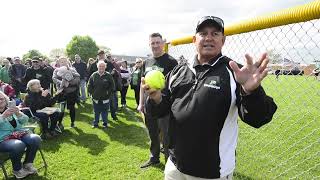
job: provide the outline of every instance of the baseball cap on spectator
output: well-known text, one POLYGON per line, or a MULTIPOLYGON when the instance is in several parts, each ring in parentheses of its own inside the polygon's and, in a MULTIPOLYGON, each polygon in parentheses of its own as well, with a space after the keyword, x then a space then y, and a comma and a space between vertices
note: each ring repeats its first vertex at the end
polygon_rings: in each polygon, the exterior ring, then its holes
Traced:
POLYGON ((20 60, 21 59, 17 56, 12 59, 16 60, 20 60))
POLYGON ((205 16, 201 18, 198 22, 196 28, 196 33, 198 33, 202 28, 211 25, 209 26, 213 26, 217 28, 220 32, 224 33, 224 22, 221 18, 213 16, 205 16))
POLYGON ((38 57, 36 56, 32 58, 32 62, 38 62, 42 60, 38 57))

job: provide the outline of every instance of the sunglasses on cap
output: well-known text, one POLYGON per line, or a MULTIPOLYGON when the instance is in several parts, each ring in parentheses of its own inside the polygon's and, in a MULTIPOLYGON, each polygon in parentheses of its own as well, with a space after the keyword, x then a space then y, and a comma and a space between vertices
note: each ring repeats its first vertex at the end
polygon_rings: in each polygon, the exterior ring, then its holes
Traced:
POLYGON ((199 32, 200 28, 201 25, 206 21, 212 21, 216 23, 217 23, 217 25, 222 29, 220 30, 224 30, 224 22, 221 18, 214 16, 206 16, 202 17, 198 22, 197 25, 196 32, 199 32))

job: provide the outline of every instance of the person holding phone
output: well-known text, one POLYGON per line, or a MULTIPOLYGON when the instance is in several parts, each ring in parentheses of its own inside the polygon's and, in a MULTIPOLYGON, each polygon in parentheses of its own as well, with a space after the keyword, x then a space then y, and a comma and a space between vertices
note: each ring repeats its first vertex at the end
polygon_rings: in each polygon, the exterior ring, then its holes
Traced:
POLYGON ((4 152, 8 153, 11 160, 13 169, 13 173, 16 178, 23 178, 31 174, 37 173, 37 169, 33 166, 33 162, 35 158, 37 150, 38 150, 40 145, 41 139, 38 135, 34 134, 28 129, 23 127, 28 121, 28 116, 19 111, 18 107, 16 107, 14 101, 9 101, 9 97, 2 92, 0 92, 0 152, 4 152), (21 160, 25 151, 26 153, 25 159, 22 164, 21 160))

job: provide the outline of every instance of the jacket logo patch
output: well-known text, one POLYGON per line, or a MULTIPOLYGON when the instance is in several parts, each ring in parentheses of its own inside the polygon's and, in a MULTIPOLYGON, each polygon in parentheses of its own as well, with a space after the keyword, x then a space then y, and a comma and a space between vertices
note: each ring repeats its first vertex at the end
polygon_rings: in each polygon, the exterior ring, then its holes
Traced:
POLYGON ((220 88, 219 83, 220 85, 220 78, 216 76, 214 76, 209 79, 211 80, 207 80, 204 84, 204 87, 207 87, 217 89, 219 90, 220 88))

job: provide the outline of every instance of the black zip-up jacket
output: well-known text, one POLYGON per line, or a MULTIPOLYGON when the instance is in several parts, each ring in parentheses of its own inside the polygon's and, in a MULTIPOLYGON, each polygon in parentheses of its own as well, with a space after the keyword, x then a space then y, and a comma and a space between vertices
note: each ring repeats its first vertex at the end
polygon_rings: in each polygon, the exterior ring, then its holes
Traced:
POLYGON ((46 107, 50 107, 54 105, 56 103, 57 97, 58 96, 53 97, 49 94, 45 97, 42 96, 42 92, 32 92, 28 91, 28 93, 25 98, 24 102, 26 106, 30 108, 32 112, 36 112, 36 110, 38 110, 42 109, 46 107))
POLYGON ((38 68, 40 69, 35 69, 32 67, 31 67, 27 69, 24 78, 24 80, 26 84, 31 80, 34 79, 38 79, 40 82, 41 86, 45 89, 50 89, 51 76, 49 76, 49 73, 42 67, 38 68))
POLYGON ((79 63, 73 63, 73 66, 80 75, 80 79, 87 79, 88 77, 87 66, 84 62, 80 61, 79 63))
POLYGON ((170 143, 170 158, 176 166, 179 171, 189 175, 204 178, 218 178, 227 176, 235 170, 235 153, 238 135, 238 126, 237 121, 238 115, 246 123, 253 127, 258 128, 271 121, 273 115, 276 111, 277 107, 272 98, 267 96, 260 85, 252 94, 245 96, 241 95, 243 91, 240 84, 236 82, 232 70, 229 65, 230 59, 220 54, 217 57, 213 58, 210 64, 200 65, 196 58, 194 65, 182 64, 174 68, 167 76, 167 87, 163 92, 162 100, 160 104, 156 105, 152 100, 147 100, 147 113, 153 116, 163 116, 170 113, 169 131, 170 143))
POLYGON ((113 78, 108 72, 106 72, 102 75, 99 74, 97 70, 96 72, 93 73, 89 79, 88 86, 88 93, 91 94, 93 99, 98 100, 108 100, 115 89, 113 78))

